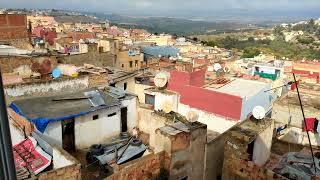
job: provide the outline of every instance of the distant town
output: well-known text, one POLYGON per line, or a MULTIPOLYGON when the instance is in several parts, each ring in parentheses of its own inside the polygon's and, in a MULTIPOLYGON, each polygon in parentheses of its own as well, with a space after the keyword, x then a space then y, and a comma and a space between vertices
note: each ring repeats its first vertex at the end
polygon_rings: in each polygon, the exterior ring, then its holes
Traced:
POLYGON ((104 17, 78 12, 49 9, 0 9, 0 78, 5 100, 3 108, 7 115, 2 121, 8 120, 12 145, 12 153, 13 169, 8 170, 16 175, 16 179, 109 179, 113 180, 124 179, 188 180, 237 179, 320 179, 320 173, 320 26, 320 19, 307 19, 303 21, 278 23, 265 25, 250 23, 201 23, 194 21, 183 21, 185 27, 192 26, 192 30, 182 31, 174 28, 169 30, 139 24, 115 22, 104 17))

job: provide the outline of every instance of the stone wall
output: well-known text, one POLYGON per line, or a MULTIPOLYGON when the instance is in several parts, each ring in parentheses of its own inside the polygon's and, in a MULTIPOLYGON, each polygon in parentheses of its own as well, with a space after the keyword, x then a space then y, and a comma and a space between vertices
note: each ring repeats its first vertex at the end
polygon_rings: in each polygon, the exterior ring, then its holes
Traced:
POLYGON ((2 73, 9 73, 13 72, 14 69, 17 68, 22 65, 26 65, 30 66, 34 63, 32 62, 39 62, 39 63, 46 59, 49 59, 53 67, 57 64, 57 61, 55 57, 54 56, 34 57, 30 57, 12 56, 0 56, 0 68, 2 73))
POLYGON ((61 168, 45 172, 40 174, 38 178, 40 180, 54 180, 63 179, 74 180, 80 180, 81 178, 81 164, 79 163, 80 164, 76 164, 61 168))
POLYGON ((104 52, 88 51, 90 52, 79 54, 58 56, 57 59, 59 63, 69 64, 73 64, 77 66, 83 66, 84 63, 90 64, 101 67, 109 66, 113 67, 114 65, 115 60, 115 56, 109 52, 104 52))
POLYGON ((168 164, 169 166, 170 159, 168 156, 168 154, 163 151, 156 154, 150 154, 137 159, 126 163, 121 165, 116 165, 114 168, 114 173, 106 179, 114 180, 123 179, 157 179, 160 175, 161 168, 162 169, 168 169, 168 164))

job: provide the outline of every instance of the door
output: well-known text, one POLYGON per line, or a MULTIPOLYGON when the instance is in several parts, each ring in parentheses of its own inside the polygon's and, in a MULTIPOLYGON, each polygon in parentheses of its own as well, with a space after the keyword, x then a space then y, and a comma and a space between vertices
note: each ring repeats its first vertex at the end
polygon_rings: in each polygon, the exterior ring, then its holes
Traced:
POLYGON ((121 132, 127 132, 127 107, 123 107, 122 109, 121 107, 121 132))
POLYGON ((68 152, 74 152, 75 150, 75 141, 74 124, 74 119, 70 119, 62 121, 61 120, 62 126, 62 141, 63 149, 67 151, 68 152))

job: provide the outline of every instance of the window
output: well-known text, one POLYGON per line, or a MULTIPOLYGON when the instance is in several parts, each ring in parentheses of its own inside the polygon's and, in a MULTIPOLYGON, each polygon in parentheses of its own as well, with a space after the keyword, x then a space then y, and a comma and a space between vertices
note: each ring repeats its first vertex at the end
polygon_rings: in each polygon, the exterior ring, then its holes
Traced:
POLYGON ((97 120, 99 117, 99 115, 93 115, 92 119, 95 120, 97 120))
POLYGON ((154 106, 155 100, 155 96, 153 95, 145 94, 145 103, 150 105, 154 106))
POLYGON ((111 117, 116 115, 116 112, 110 114, 108 114, 108 117, 111 117))
POLYGON ((139 66, 138 65, 138 60, 135 60, 135 67, 139 66))
POLYGON ((129 65, 131 69, 133 65, 133 61, 129 61, 129 65))
POLYGON ((125 91, 127 88, 127 83, 124 83, 123 88, 125 91))
POLYGON ((123 67, 121 68, 124 68, 124 64, 120 65, 123 67))

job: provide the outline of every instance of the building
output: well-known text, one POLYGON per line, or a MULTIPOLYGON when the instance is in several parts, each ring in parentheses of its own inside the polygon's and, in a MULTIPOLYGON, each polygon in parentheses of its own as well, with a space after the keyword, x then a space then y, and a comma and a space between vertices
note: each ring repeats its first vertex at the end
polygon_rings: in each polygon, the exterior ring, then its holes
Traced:
POLYGON ((302 80, 308 83, 320 83, 320 63, 318 62, 313 62, 307 61, 305 62, 296 62, 292 64, 292 73, 296 73, 295 74, 300 76, 302 80))
POLYGON ((272 117, 275 121, 278 134, 277 138, 282 141, 287 143, 298 144, 305 146, 309 146, 309 143, 306 130, 310 131, 309 132, 311 144, 314 146, 319 146, 320 144, 319 137, 320 139, 319 133, 320 129, 318 123, 320 118, 319 107, 319 99, 320 95, 319 90, 320 86, 319 85, 303 83, 299 83, 299 89, 306 120, 308 124, 306 128, 304 123, 301 109, 296 91, 290 91, 275 102, 273 106, 272 117))
POLYGON ((6 41, 23 39, 27 39, 29 35, 28 33, 27 26, 27 22, 26 15, 18 14, 0 14, 0 40, 2 41, 6 41))
POLYGON ((170 72, 170 76, 168 84, 168 89, 176 92, 180 94, 179 112, 184 115, 191 110, 196 110, 199 114, 199 121, 207 125, 209 130, 221 133, 225 131, 233 125, 246 119, 251 113, 253 108, 259 105, 265 108, 267 112, 271 110, 271 105, 272 99, 269 93, 264 91, 270 89, 271 85, 263 82, 240 79, 236 79, 232 80, 221 87, 210 87, 210 85, 205 85, 205 76, 206 68, 198 70, 195 70, 191 72, 184 72, 175 70, 170 72))
POLYGON ((166 46, 171 45, 170 43, 171 37, 172 39, 171 35, 162 34, 160 35, 152 35, 145 39, 144 41, 150 43, 154 43, 159 46, 166 46))
POLYGON ((22 117, 25 118, 34 125, 36 130, 44 140, 45 140, 50 144, 52 144, 71 152, 75 150, 84 149, 89 147, 94 144, 100 144, 107 140, 119 135, 122 132, 131 131, 136 125, 137 120, 136 97, 131 95, 119 94, 113 88, 109 91, 107 90, 89 89, 80 91, 76 93, 45 97, 35 97, 23 100, 18 100, 14 101, 10 104, 10 108, 22 117))
POLYGON ((273 81, 279 78, 284 76, 284 65, 282 61, 276 60, 277 61, 272 61, 268 63, 260 63, 254 64, 252 70, 252 74, 250 75, 254 76, 257 75, 263 78, 265 78, 273 80, 273 81))
POLYGON ((29 37, 31 33, 29 31, 27 28, 27 20, 26 15, 22 14, 0 14, 0 41, 7 43, 18 48, 28 49, 32 48, 29 37))
POLYGON ((143 64, 144 59, 144 55, 142 52, 141 54, 139 50, 124 49, 126 50, 119 50, 116 57, 115 67, 129 72, 131 71, 135 71, 141 69, 141 67, 143 64))
POLYGON ((246 179, 259 179, 257 178, 266 179, 281 178, 281 176, 277 176, 276 173, 271 170, 264 167, 268 161, 270 157, 271 151, 274 121, 271 119, 266 118, 261 120, 248 119, 234 127, 229 130, 226 135, 224 147, 224 155, 223 166, 222 179, 237 179, 241 178, 246 179))

